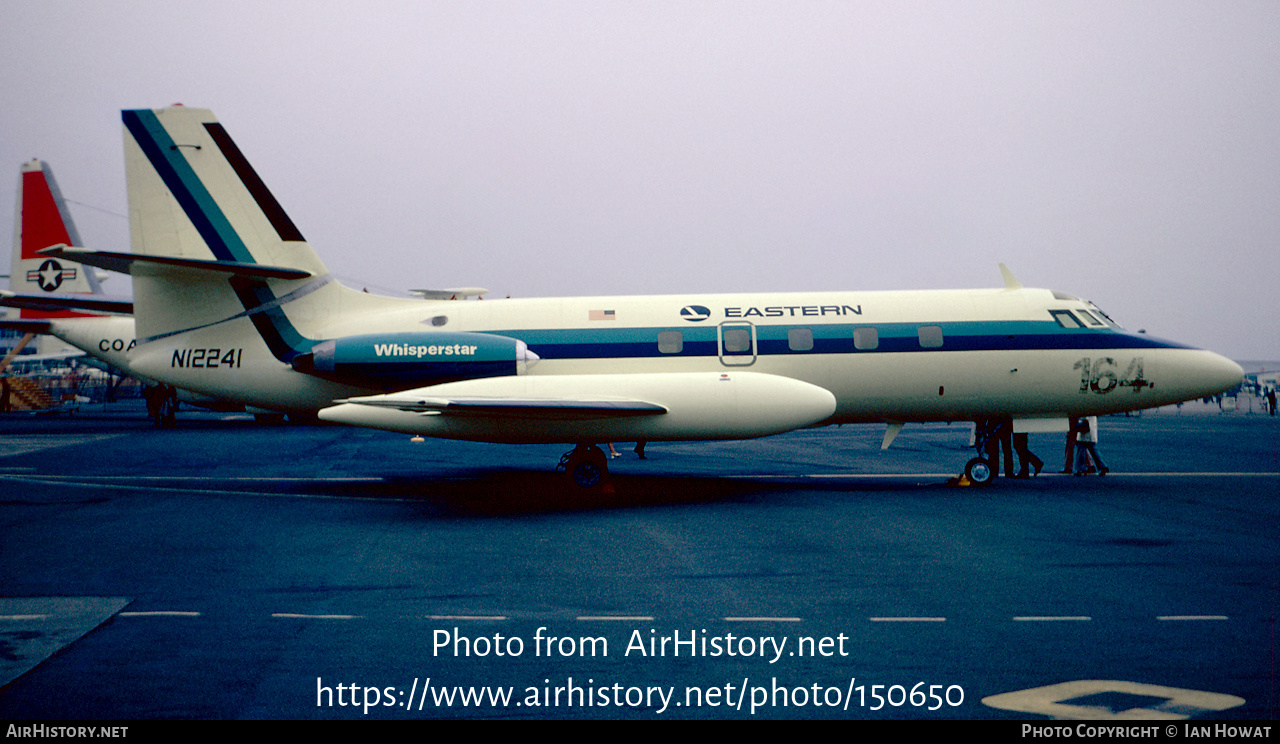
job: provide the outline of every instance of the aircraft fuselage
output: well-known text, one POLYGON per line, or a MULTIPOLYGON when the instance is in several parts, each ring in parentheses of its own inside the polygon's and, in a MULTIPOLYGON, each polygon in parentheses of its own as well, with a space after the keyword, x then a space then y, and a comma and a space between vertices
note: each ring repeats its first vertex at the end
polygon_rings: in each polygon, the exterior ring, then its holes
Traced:
MULTIPOLYGON (((367 297, 364 311, 313 319, 288 317, 294 331, 309 342, 373 334, 438 334, 442 343, 416 346, 381 344, 371 355, 397 353, 423 359, 432 348, 458 350, 450 334, 481 333, 520 340, 538 359, 504 378, 446 380, 417 390, 452 394, 555 394, 560 388, 528 388, 540 378, 577 377, 575 389, 593 389, 585 376, 600 377, 603 395, 616 375, 694 374, 761 375, 799 381, 831 393, 835 403, 830 413, 806 424, 967 420, 1001 416, 1033 418, 1105 414, 1169 404, 1219 392, 1239 380, 1239 367, 1216 354, 1120 330, 1083 301, 1038 289, 606 297, 443 302, 367 297)), ((266 408, 317 411, 345 398, 398 392, 298 372, 260 342, 244 317, 149 341, 130 355, 133 368, 184 387, 266 408)), ((508 441, 572 441, 590 428, 582 423, 526 426, 504 435, 478 422, 441 421, 416 413, 365 410, 359 423, 435 436, 508 441)), ((639 416, 630 429, 615 420, 607 430, 612 438, 720 439, 728 434, 698 424, 666 430, 639 416)), ((691 381, 672 378, 670 391, 648 389, 646 400, 661 401, 691 381)))

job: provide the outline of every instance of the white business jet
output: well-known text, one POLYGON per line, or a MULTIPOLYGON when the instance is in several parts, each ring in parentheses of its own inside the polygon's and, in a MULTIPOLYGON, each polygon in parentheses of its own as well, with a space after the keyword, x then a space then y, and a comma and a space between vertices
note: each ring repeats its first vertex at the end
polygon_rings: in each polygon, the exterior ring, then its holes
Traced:
MULTIPOLYGON (((1094 305, 1063 293, 1021 287, 1006 270, 1004 288, 984 290, 801 293, 514 299, 461 302, 382 297, 347 288, 333 278, 210 110, 177 106, 123 112, 133 254, 54 248, 44 254, 133 274, 137 343, 128 358, 137 372, 178 387, 276 410, 315 411, 325 420, 426 436, 504 443, 564 443, 577 446, 563 461, 575 484, 596 488, 608 474, 598 443, 616 441, 712 440, 759 437, 801 428, 844 423, 889 423, 885 446, 906 422, 1012 419, 1024 429, 1067 419, 1164 405, 1214 394, 1240 383, 1242 368, 1217 354, 1123 330, 1094 305)), ((985 460, 976 457, 966 468, 972 481, 985 482, 993 473, 985 460)))

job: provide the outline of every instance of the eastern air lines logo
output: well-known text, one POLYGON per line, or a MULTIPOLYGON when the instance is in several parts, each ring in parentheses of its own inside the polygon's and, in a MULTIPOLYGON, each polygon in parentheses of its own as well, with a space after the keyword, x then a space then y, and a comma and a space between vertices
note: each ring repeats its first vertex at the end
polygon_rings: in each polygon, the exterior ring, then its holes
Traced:
POLYGON ((56 291, 65 280, 75 281, 77 271, 73 268, 65 269, 55 260, 49 259, 43 262, 39 269, 27 272, 27 282, 37 282, 41 290, 48 292, 56 291))
POLYGON ((680 314, 683 319, 690 322, 700 322, 709 319, 711 315, 710 309, 704 306, 698 305, 689 305, 681 309, 680 314))

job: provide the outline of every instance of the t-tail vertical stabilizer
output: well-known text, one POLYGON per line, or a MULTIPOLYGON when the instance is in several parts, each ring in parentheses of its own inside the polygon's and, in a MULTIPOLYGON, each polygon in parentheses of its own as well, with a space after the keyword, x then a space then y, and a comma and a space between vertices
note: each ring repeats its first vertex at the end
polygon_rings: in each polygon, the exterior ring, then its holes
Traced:
MULTIPOLYGON (((124 110, 124 140, 133 253, 81 258, 132 273, 138 345, 131 358, 144 375, 149 371, 190 378, 191 386, 214 395, 261 391, 262 399, 250 403, 291 409, 320 391, 301 389, 274 378, 327 337, 327 324, 384 306, 412 301, 366 295, 338 284, 210 110, 179 106, 159 110, 124 110), (245 386, 244 375, 217 375, 236 387, 223 390, 205 370, 231 366, 233 369, 269 369, 268 378, 245 386)), ((311 376, 300 383, 301 388, 331 385, 311 376)))

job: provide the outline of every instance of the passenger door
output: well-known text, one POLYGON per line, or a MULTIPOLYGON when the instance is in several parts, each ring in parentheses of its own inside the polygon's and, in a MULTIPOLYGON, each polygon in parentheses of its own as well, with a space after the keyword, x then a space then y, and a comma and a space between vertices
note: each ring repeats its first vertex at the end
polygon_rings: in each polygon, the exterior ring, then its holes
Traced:
POLYGON ((731 321, 720 324, 718 331, 719 358, 724 366, 749 366, 755 363, 757 342, 755 326, 749 322, 737 321, 731 321))

